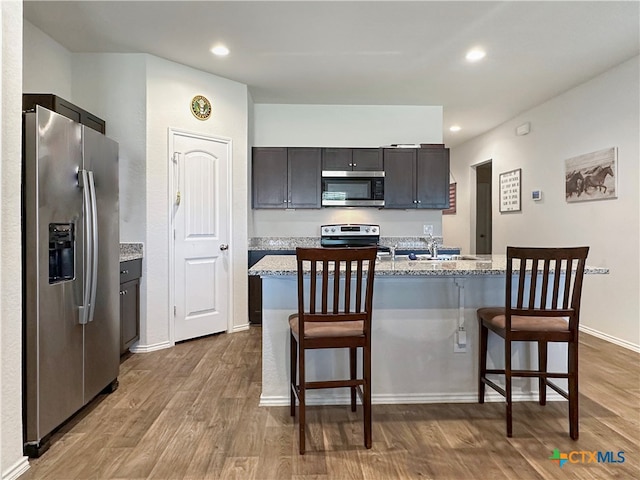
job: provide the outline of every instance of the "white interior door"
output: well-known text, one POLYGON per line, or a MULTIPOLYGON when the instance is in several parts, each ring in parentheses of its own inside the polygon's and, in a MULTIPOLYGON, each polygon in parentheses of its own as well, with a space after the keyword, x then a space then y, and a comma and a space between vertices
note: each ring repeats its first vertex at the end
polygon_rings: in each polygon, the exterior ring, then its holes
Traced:
POLYGON ((228 170, 230 162, 230 141, 200 135, 171 131, 174 193, 173 219, 174 231, 174 342, 228 330, 230 283, 229 264, 229 229, 228 170))

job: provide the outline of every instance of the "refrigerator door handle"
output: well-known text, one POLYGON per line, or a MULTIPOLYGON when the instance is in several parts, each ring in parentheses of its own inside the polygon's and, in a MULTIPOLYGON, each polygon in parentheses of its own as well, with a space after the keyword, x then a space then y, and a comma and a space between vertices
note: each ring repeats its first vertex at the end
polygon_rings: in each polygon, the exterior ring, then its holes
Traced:
POLYGON ((89 319, 90 301, 92 270, 93 265, 91 261, 93 254, 92 250, 93 246, 91 239, 91 197, 88 172, 85 170, 79 170, 79 186, 83 189, 84 231, 85 254, 83 259, 84 277, 84 284, 82 305, 79 306, 79 323, 84 324, 88 323, 89 319))
POLYGON ((97 288, 98 254, 98 226, 97 203, 94 176, 92 171, 88 171, 88 175, 90 190, 91 212, 91 219, 92 233, 91 237, 92 249, 92 256, 91 261, 92 265, 91 278, 91 284, 88 322, 93 321, 94 314, 97 288))

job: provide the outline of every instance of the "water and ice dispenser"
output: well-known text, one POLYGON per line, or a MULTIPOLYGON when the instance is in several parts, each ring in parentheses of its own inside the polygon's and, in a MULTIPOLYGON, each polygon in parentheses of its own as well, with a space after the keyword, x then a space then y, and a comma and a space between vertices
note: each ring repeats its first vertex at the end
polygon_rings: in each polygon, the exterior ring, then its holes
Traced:
POLYGON ((49 226, 49 284, 57 283, 74 279, 75 275, 75 244, 74 223, 51 223, 49 226))

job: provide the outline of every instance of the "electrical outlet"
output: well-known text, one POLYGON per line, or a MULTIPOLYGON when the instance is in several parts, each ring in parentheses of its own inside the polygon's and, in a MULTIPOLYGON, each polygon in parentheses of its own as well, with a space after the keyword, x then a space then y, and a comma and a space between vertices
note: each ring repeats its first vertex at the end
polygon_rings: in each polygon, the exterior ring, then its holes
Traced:
POLYGON ((431 224, 424 224, 423 227, 423 234, 426 235, 433 235, 433 225, 431 224))
POLYGON ((467 349, 466 338, 466 330, 457 330, 454 339, 454 347, 453 349, 454 353, 466 353, 467 349))

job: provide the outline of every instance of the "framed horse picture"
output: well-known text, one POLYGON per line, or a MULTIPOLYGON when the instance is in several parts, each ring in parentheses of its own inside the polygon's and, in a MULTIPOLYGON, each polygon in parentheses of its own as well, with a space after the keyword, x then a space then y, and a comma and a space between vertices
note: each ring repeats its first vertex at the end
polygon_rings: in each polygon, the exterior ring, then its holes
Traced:
POLYGON ((566 201, 569 203, 594 200, 617 198, 617 148, 613 147, 570 158, 565 160, 566 201))

